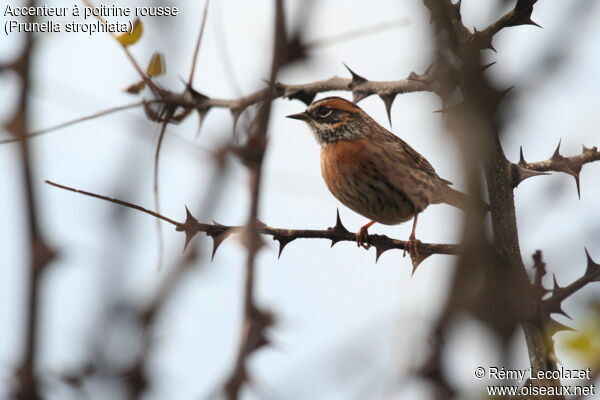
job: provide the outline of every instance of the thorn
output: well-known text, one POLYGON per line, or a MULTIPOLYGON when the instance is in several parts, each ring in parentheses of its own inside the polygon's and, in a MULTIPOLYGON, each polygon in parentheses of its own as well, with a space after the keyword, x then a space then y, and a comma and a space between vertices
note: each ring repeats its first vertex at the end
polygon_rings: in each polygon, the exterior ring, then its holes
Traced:
POLYGON ((278 259, 280 259, 282 252, 286 245, 295 240, 295 238, 283 237, 278 235, 273 237, 273 240, 277 240, 279 243, 278 259))
POLYGON ((208 107, 204 104, 208 99, 209 101, 209 97, 194 89, 191 85, 186 82, 180 77, 186 88, 186 89, 190 94, 194 103, 195 107, 199 110, 204 109, 208 109, 208 107))
POLYGON ((559 142, 555 151, 551 158, 551 159, 555 160, 559 160, 563 158, 560 154, 560 150, 561 142, 562 139, 559 139, 559 142))
POLYGON ((244 110, 245 109, 236 108, 232 108, 230 111, 232 115, 233 121, 233 136, 237 141, 237 137, 236 130, 238 121, 241 114, 244 110))
POLYGON ((419 250, 416 257, 414 258, 411 257, 412 266, 412 270, 411 277, 413 277, 417 269, 421 263, 431 255, 431 253, 424 252, 421 248, 419 250))
POLYGON ((558 310, 555 311, 555 313, 560 314, 569 319, 572 320, 572 317, 565 312, 559 304, 558 310))
POLYGON ((600 282, 600 265, 594 262, 589 253, 587 249, 588 248, 584 248, 586 255, 587 261, 587 265, 586 269, 585 276, 590 276, 597 275, 596 277, 591 280, 595 282, 600 282))
POLYGON ((492 62, 487 64, 486 64, 481 67, 481 70, 484 71, 496 64, 498 62, 492 62))
POLYGON ((591 148, 589 148, 584 145, 582 145, 582 153, 592 152, 596 152, 598 147, 594 146, 591 148))
POLYGON ((316 92, 310 93, 304 90, 300 90, 288 88, 284 89, 284 97, 290 99, 297 99, 301 101, 308 106, 311 104, 316 96, 316 92))
POLYGON ((344 63, 343 64, 350 73, 352 76, 352 83, 353 85, 360 84, 368 81, 367 80, 367 79, 357 74, 352 70, 344 63))
POLYGON ((362 100, 370 95, 371 94, 363 91, 353 91, 353 102, 356 103, 360 102, 362 100))
POLYGON ((387 251, 391 249, 391 247, 383 246, 375 246, 376 248, 376 263, 377 263, 382 254, 387 251))
POLYGON ((574 331, 574 329, 570 327, 558 322, 555 320, 551 318, 549 318, 549 322, 547 325, 547 330, 550 334, 550 336, 552 336, 560 331, 574 331))
POLYGON ((553 295, 559 290, 563 288, 559 286, 557 282, 556 276, 557 275, 553 274, 553 287, 552 291, 553 295))
POLYGON ((185 209, 186 211, 186 220, 183 225, 176 228, 177 231, 183 231, 185 234, 185 240, 184 247, 183 251, 185 252, 190 242, 195 235, 198 231, 197 226, 198 222, 193 216, 189 210, 186 205, 185 209))
POLYGON ((514 88, 514 84, 506 89, 500 92, 499 97, 501 99, 505 98, 514 88))
POLYGON ((213 247, 211 257, 211 261, 213 261, 217 250, 224 240, 229 236, 229 232, 224 232, 219 234, 213 235, 207 233, 213 240, 213 247))
MULTIPOLYGON (((336 223, 334 227, 332 228, 327 228, 340 236, 351 233, 345 228, 345 227, 342 222, 340 217, 339 210, 338 208, 336 211, 336 223)), ((337 243, 343 239, 333 238, 331 240, 332 242, 331 247, 332 247, 337 243)))
POLYGON ((391 94, 387 95, 381 95, 379 96, 382 100, 384 102, 389 122, 391 128, 392 126, 391 109, 396 96, 395 94, 391 94))
POLYGON ((580 199, 581 201, 580 186, 579 174, 574 174, 573 176, 575 180, 577 191, 579 201, 580 199))
POLYGON ((525 158, 524 160, 523 149, 521 145, 520 147, 520 158, 518 164, 521 165, 525 165, 526 163, 525 158))
POLYGON ((537 27, 543 29, 543 27, 535 22, 530 18, 529 17, 528 21, 525 22, 524 25, 532 25, 537 27))
POLYGON ((545 172, 528 169, 520 166, 521 162, 518 164, 511 164, 512 174, 512 184, 513 188, 517 187, 520 183, 526 179, 536 176, 545 175, 549 175, 549 173, 545 172))
POLYGON ((350 232, 346 229, 341 220, 339 212, 339 209, 337 209, 336 212, 336 223, 333 229, 335 232, 340 233, 348 233, 350 232))
POLYGON ((445 115, 446 114, 460 109, 464 104, 465 103, 458 103, 460 104, 451 105, 444 107, 440 109, 432 111, 435 113, 440 113, 445 115))
POLYGON ((409 80, 418 80, 420 76, 413 71, 411 71, 407 78, 409 80))
POLYGON ((196 138, 198 138, 200 134, 201 130, 207 114, 208 114, 209 109, 205 109, 207 110, 198 110, 198 114, 199 120, 198 126, 196 134, 196 138))

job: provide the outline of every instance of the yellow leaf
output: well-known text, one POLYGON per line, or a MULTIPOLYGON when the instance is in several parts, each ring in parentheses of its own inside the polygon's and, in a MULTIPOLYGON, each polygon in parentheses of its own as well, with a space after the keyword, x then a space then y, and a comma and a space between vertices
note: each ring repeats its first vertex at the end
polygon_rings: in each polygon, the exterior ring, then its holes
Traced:
POLYGON ((125 92, 131 94, 139 94, 145 87, 145 82, 143 81, 141 81, 131 85, 124 89, 125 92))
POLYGON ((166 71, 166 64, 165 59, 163 53, 155 52, 152 57, 148 65, 146 70, 147 74, 151 77, 163 75, 166 71))
POLYGON ((126 47, 131 45, 137 42, 141 38, 143 31, 143 25, 140 19, 138 17, 133 23, 133 27, 130 32, 124 33, 116 37, 121 45, 126 47))

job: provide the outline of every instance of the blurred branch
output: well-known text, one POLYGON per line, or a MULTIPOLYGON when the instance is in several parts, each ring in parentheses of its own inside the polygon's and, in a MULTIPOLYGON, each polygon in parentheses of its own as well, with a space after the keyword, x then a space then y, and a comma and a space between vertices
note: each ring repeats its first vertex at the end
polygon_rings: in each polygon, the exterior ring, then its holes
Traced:
POLYGON ((194 78, 195 70, 200 47, 205 29, 207 19, 209 0, 206 0, 206 2, 204 10, 201 24, 194 51, 192 59, 192 64, 188 81, 188 85, 192 85, 194 78))
MULTIPOLYGON (((33 33, 29 32, 23 34, 23 46, 18 58, 7 67, 12 69, 21 80, 20 88, 15 101, 15 110, 5 127, 19 143, 20 180, 24 191, 23 198, 19 200, 24 203, 25 212, 23 216, 25 220, 27 238, 25 246, 27 253, 28 265, 25 269, 26 283, 23 291, 24 299, 24 319, 25 325, 22 331, 23 345, 16 370, 17 384, 13 389, 12 398, 20 400, 39 400, 43 398, 40 392, 39 379, 36 373, 38 354, 38 344, 41 338, 39 326, 40 317, 39 308, 42 280, 42 274, 55 255, 53 250, 43 238, 39 224, 38 211, 33 181, 33 174, 34 160, 26 139, 29 121, 32 62, 34 47, 33 33)), ((34 15, 28 15, 24 17, 28 24, 32 24, 35 19, 34 15)), ((35 7, 37 3, 33 0, 25 2, 24 7, 35 7)))
MULTIPOLYGON (((531 366, 533 372, 557 369, 547 319, 538 317, 539 292, 535 291, 529 281, 521 255, 518 237, 513 189, 515 177, 525 179, 522 167, 515 171, 514 165, 507 160, 499 139, 503 126, 499 111, 500 102, 506 102, 506 90, 499 90, 491 84, 483 73, 487 66, 482 64, 481 50, 493 49, 492 40, 495 34, 505 27, 533 24, 531 17, 535 0, 517 0, 510 11, 482 31, 470 31, 462 22, 461 1, 454 3, 449 0, 424 0, 424 5, 430 9, 437 35, 437 57, 434 68, 445 72, 445 78, 440 81, 441 88, 435 91, 441 97, 448 116, 448 127, 455 135, 463 155, 469 192, 480 193, 479 170, 483 167, 490 201, 493 239, 491 249, 486 251, 487 244, 483 227, 468 214, 463 234, 464 251, 459 258, 456 272, 447 305, 436 326, 436 330, 443 333, 452 317, 467 311, 488 325, 498 336, 507 355, 506 346, 519 323, 524 332, 531 366), (473 282, 478 282, 478 289, 473 286, 473 282)), ((429 378, 437 389, 436 399, 451 399, 447 380, 429 378)), ((427 370, 440 371, 440 348, 434 348, 427 370)), ((558 380, 550 379, 533 383, 544 386, 561 384, 558 380)), ((531 170, 530 177, 539 172, 531 170)))
POLYGON ((406 26, 410 24, 410 19, 406 18, 399 18, 382 22, 365 27, 352 30, 338 34, 310 41, 303 46, 308 49, 320 48, 338 44, 342 42, 375 34, 388 30, 406 26))
POLYGON ((247 360, 251 353, 268 344, 266 330, 275 322, 272 314, 258 307, 254 299, 256 255, 262 246, 258 219, 264 155, 268 144, 267 133, 273 97, 275 89, 274 83, 280 68, 287 63, 292 55, 288 54, 290 43, 287 38, 283 0, 275 0, 275 15, 273 27, 273 43, 272 60, 269 81, 269 87, 265 93, 247 136, 246 144, 237 150, 237 154, 247 168, 249 175, 249 183, 250 201, 248 217, 243 232, 243 241, 247 249, 246 264, 246 272, 243 295, 243 305, 242 328, 240 334, 240 341, 234 366, 223 387, 226 397, 230 400, 237 400, 243 385, 249 381, 249 375, 247 369, 247 360))

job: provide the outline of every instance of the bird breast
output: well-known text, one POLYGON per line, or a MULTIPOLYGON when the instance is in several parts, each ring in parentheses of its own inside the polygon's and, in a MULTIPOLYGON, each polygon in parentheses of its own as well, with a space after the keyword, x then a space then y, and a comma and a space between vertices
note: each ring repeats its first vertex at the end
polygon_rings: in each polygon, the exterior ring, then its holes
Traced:
POLYGON ((378 165, 378 159, 382 156, 373 145, 363 138, 349 141, 341 140, 321 146, 321 171, 326 184, 333 195, 341 202, 349 208, 365 217, 383 224, 393 225, 409 220, 414 216, 415 210, 413 205, 401 191, 395 187, 378 165))

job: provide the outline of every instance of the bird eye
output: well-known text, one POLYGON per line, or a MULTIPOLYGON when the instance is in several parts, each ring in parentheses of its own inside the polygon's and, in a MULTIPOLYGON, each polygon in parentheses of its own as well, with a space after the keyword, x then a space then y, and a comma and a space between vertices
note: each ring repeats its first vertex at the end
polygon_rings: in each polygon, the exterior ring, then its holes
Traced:
POLYGON ((320 107, 317 111, 317 116, 321 118, 325 118, 329 116, 332 112, 332 109, 328 107, 320 107))

